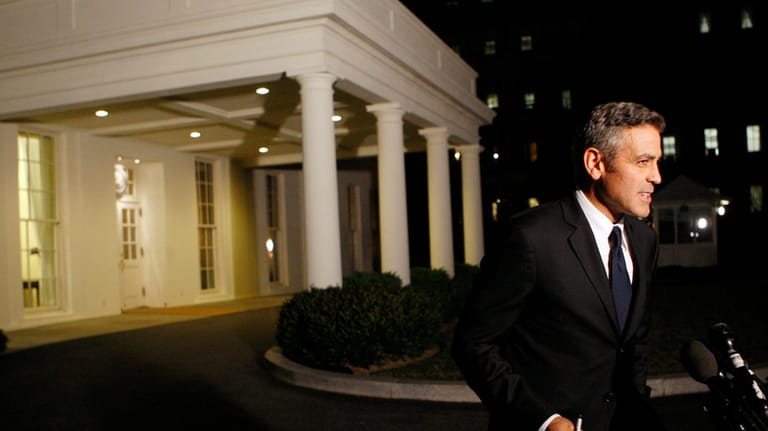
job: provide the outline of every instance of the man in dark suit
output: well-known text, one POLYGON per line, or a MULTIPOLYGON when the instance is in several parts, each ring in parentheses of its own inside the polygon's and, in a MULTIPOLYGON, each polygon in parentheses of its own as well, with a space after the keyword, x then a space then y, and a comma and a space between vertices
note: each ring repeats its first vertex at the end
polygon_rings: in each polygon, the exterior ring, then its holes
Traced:
POLYGON ((658 164, 662 155, 661 136, 666 123, 661 115, 637 103, 619 102, 600 105, 593 110, 584 131, 584 146, 578 157, 578 189, 561 200, 528 210, 513 217, 498 245, 483 258, 478 276, 455 331, 452 353, 467 382, 490 412, 489 429, 513 431, 573 431, 577 415, 582 415, 584 431, 663 430, 647 401, 651 390, 646 384, 647 338, 649 330, 649 286, 656 262, 658 243, 655 231, 640 219, 650 216, 653 187, 661 182, 658 164), (612 248, 619 252, 619 241, 624 256, 611 258, 612 248), (616 226, 618 230, 613 248, 609 239, 616 226), (612 269, 620 263, 627 270, 612 269))

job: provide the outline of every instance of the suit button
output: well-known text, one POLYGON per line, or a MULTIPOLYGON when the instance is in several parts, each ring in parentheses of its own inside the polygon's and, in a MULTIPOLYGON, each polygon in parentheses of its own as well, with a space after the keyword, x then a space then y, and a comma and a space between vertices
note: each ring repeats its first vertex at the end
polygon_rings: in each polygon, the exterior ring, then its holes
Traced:
POLYGON ((615 394, 612 392, 608 392, 603 395, 603 398, 606 403, 610 403, 615 401, 615 394))

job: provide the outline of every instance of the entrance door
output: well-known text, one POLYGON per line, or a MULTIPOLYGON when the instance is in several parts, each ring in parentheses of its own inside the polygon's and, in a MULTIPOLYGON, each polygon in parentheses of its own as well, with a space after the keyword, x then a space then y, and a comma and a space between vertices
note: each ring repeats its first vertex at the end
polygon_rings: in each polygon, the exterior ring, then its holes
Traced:
POLYGON ((136 308, 145 305, 145 292, 142 273, 143 249, 140 242, 141 210, 137 202, 117 201, 117 212, 120 244, 121 246, 120 257, 122 309, 136 308))

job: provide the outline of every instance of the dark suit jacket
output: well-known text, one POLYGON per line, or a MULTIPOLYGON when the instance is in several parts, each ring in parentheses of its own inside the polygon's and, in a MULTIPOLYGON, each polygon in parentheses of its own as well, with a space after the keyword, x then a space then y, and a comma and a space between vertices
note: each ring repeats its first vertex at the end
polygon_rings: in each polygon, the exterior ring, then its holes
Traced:
POLYGON ((454 334, 453 356, 463 373, 468 384, 478 395, 490 414, 490 429, 522 431, 535 431, 554 412, 572 417, 579 412, 583 413, 585 431, 607 431, 618 406, 621 411, 635 411, 636 400, 643 403, 651 391, 646 385, 647 336, 649 325, 648 301, 649 283, 655 266, 658 247, 657 236, 651 228, 637 218, 625 217, 624 223, 634 265, 633 300, 625 331, 620 335, 609 281, 587 220, 578 204, 574 193, 559 201, 540 206, 514 217, 500 243, 483 258, 480 270, 454 334))

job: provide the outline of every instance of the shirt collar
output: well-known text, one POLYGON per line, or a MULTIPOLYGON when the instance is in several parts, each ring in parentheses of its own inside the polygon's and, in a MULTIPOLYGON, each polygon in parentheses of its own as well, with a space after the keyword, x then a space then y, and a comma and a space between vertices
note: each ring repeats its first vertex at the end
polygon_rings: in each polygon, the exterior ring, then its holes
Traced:
POLYGON ((624 223, 623 217, 615 224, 592 204, 586 196, 581 190, 577 190, 576 195, 578 203, 586 217, 591 228, 596 238, 605 239, 609 237, 614 226, 617 225, 621 227, 623 233, 624 223))

